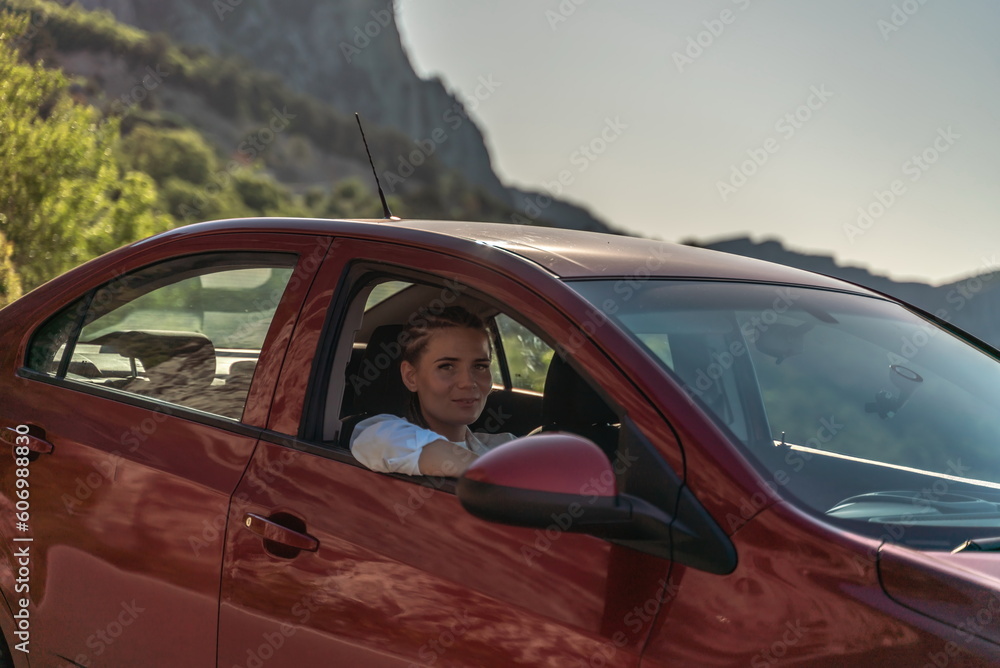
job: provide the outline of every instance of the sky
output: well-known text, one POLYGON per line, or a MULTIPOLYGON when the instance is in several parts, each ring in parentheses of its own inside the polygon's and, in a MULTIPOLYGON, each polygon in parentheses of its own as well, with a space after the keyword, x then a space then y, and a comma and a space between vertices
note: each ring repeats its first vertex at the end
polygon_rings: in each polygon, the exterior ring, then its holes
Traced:
POLYGON ((558 193, 620 230, 670 241, 710 241, 738 236, 779 240, 796 251, 833 255, 840 264, 860 266, 895 279, 941 283, 1000 268, 1000 3, 990 0, 701 0, 608 2, 596 0, 397 0, 397 23, 411 61, 421 77, 437 76, 464 103, 485 135, 495 170, 506 184, 558 193))

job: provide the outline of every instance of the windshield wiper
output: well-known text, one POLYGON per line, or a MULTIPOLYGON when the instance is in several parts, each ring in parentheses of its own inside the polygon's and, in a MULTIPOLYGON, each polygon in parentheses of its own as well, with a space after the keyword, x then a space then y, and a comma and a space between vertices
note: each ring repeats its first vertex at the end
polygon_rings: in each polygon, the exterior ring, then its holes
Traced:
POLYGON ((989 537, 969 540, 968 540, 952 550, 952 553, 957 553, 965 551, 1000 551, 1000 537, 989 537))

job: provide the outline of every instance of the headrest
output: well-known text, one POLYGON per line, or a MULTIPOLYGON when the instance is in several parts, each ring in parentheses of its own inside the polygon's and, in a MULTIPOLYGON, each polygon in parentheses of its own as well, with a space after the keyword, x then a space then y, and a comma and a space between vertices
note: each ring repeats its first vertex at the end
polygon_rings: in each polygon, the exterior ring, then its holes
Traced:
POLYGON ((169 374, 178 378, 174 384, 209 385, 214 380, 216 371, 215 351, 212 342, 203 334, 195 332, 186 332, 151 330, 134 330, 110 333, 88 342, 111 347, 121 355, 138 359, 142 364, 147 376, 151 377, 169 374))
POLYGON ((257 366, 257 362, 253 360, 241 360, 232 363, 229 368, 229 381, 238 378, 249 382, 253 375, 257 366))
POLYGON ((542 411, 544 424, 556 424, 562 427, 584 427, 615 424, 619 422, 618 416, 587 382, 558 354, 554 354, 550 363, 545 382, 542 411))
POLYGON ((356 393, 353 404, 357 411, 372 414, 389 413, 404 417, 410 395, 402 381, 399 367, 403 351, 399 340, 405 326, 398 324, 380 325, 374 329, 363 353, 360 364, 353 377, 349 379, 348 387, 356 393))

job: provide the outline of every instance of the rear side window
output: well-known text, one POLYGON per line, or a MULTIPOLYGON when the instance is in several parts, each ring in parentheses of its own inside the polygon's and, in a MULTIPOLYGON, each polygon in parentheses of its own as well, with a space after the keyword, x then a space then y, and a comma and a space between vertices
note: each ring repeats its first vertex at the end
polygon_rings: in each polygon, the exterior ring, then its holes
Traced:
POLYGON ((28 367, 54 378, 101 387, 237 419, 241 417, 255 367, 271 322, 297 260, 295 255, 268 253, 215 253, 175 259, 122 276, 87 295, 51 319, 36 334, 28 351, 28 367))

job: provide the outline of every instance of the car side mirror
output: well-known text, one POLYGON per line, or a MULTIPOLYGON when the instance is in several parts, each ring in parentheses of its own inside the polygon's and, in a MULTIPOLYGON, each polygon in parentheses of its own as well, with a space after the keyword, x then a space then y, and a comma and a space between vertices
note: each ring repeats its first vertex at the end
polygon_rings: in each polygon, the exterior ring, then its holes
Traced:
POLYGON ((553 432, 521 438, 503 445, 482 456, 466 469, 457 484, 457 495, 464 508, 474 516, 493 522, 532 528, 545 528, 555 524, 565 531, 586 534, 610 540, 641 541, 632 547, 666 558, 670 557, 670 515, 637 497, 618 493, 614 471, 604 452, 590 441, 569 433, 553 432))
MULTIPOLYGON (((565 531, 591 535, 646 553, 716 574, 730 573, 736 568, 737 556, 732 542, 692 494, 654 452, 649 444, 640 445, 641 439, 635 441, 645 478, 659 490, 676 490, 667 495, 676 500, 673 511, 634 495, 618 493, 615 470, 603 451, 593 443, 575 434, 551 432, 520 438, 495 448, 472 463, 458 480, 456 492, 461 505, 471 514, 487 521, 530 528, 548 528, 554 525, 565 531)), ((627 434, 638 434, 626 419, 627 434)))

